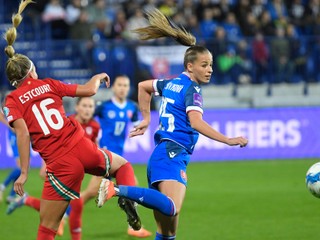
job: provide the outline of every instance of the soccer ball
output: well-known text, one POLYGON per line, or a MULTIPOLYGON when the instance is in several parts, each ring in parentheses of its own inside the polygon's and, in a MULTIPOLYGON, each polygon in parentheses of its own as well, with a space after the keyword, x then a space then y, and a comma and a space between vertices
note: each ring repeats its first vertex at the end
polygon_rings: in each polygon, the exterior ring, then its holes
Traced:
POLYGON ((320 198, 320 162, 318 162, 311 166, 307 172, 306 177, 306 185, 309 190, 315 197, 320 198))

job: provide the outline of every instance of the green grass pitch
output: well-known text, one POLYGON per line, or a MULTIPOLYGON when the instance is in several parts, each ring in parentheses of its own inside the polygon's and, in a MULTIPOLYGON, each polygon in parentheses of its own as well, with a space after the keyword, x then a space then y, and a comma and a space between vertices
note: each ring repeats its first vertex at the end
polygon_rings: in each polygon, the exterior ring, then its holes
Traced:
MULTIPOLYGON (((186 240, 215 240, 314 240, 319 239, 320 211, 320 199, 316 199, 307 190, 304 182, 306 170, 317 160, 282 160, 200 163, 190 163, 188 170, 188 178, 189 184, 185 201, 181 215, 177 239, 186 240)), ((83 240, 111 239, 116 240, 134 239, 126 235, 126 226, 125 216, 116 205, 116 199, 113 199, 100 209, 96 208, 94 201, 90 202, 85 206, 83 220, 83 240)), ((38 225, 38 213, 27 207, 22 207, 8 217, 5 213, 6 203, 0 203, 0 238, 14 240, 35 239, 38 225)), ((33 169, 25 188, 29 194, 35 196, 40 196, 42 183, 38 175, 38 169, 33 169)), ((152 211, 139 206, 139 210, 144 226, 155 233, 155 224, 153 220, 152 211)), ((146 186, 145 167, 138 165, 134 167, 141 186, 146 186)), ((70 239, 67 224, 64 236, 55 238, 63 240, 70 239)), ((0 173, 1 182, 8 171, 3 169, 0 173)), ((87 175, 83 185, 85 187, 89 178, 87 175)))

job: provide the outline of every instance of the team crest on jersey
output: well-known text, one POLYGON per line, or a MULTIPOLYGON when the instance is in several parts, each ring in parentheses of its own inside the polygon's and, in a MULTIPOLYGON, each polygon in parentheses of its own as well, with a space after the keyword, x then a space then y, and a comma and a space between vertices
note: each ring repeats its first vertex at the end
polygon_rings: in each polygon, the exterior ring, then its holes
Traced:
POLYGON ((112 119, 116 117, 116 115, 115 111, 111 110, 109 110, 107 114, 110 119, 112 119))
POLYGON ((130 120, 132 118, 133 114, 134 113, 130 110, 127 110, 127 116, 130 120))
POLYGON ((124 112, 123 111, 119 112, 120 119, 121 118, 125 117, 124 116, 124 112))
POLYGON ((4 114, 7 118, 9 116, 9 112, 10 112, 9 108, 5 107, 4 106, 3 111, 4 114))
POLYGON ((185 171, 181 170, 180 172, 182 180, 185 182, 187 182, 187 175, 185 171))
POLYGON ((85 130, 87 134, 87 135, 91 135, 93 131, 92 127, 90 126, 89 126, 85 128, 85 130))

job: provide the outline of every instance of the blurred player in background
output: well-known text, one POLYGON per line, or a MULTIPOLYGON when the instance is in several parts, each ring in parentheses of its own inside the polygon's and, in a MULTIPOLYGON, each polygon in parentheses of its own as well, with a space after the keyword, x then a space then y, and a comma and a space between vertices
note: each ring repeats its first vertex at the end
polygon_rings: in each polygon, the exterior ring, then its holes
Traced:
POLYGON ((0 202, 4 201, 3 200, 4 193, 7 187, 12 183, 12 188, 11 186, 10 192, 6 199, 7 203, 10 203, 14 201, 16 197, 16 194, 14 190, 13 184, 17 179, 20 175, 21 172, 19 164, 19 156, 18 149, 16 141, 16 136, 13 129, 10 127, 1 110, 0 112, 0 122, 1 122, 9 128, 8 135, 9 133, 9 140, 13 155, 14 159, 16 160, 16 164, 17 166, 13 169, 11 171, 5 179, 0 185, 0 202))
MULTIPOLYGON (((130 89, 130 81, 128 77, 124 75, 116 77, 112 86, 113 96, 110 100, 104 102, 97 107, 95 114, 99 119, 102 131, 102 136, 100 140, 100 146, 113 152, 121 156, 123 155, 125 140, 127 133, 127 126, 131 121, 135 127, 139 123, 138 116, 138 108, 135 102, 127 99, 130 89)), ((101 177, 92 176, 87 189, 80 193, 85 203, 96 196, 101 181, 101 177)), ((142 227, 140 230, 136 231, 129 226, 127 233, 132 236, 139 237, 147 237, 153 234, 142 227)), ((121 208, 124 209, 126 204, 135 204, 123 198, 119 198, 118 203, 121 208)), ((137 185, 137 180, 135 177, 136 183, 137 185)))
POLYGON ((162 37, 171 37, 181 44, 189 46, 185 53, 184 60, 185 71, 177 78, 166 80, 150 80, 139 83, 139 106, 143 116, 143 120, 141 122, 130 135, 131 137, 143 134, 149 125, 150 121, 150 106, 151 98, 153 93, 162 97, 162 103, 160 109, 160 126, 154 137, 156 146, 149 160, 148 167, 148 180, 150 188, 156 189, 169 197, 173 200, 176 210, 175 216, 171 217, 166 216, 155 210, 154 215, 158 227, 155 239, 160 240, 175 239, 179 218, 179 214, 183 204, 186 190, 187 180, 186 169, 197 140, 200 133, 209 138, 232 146, 240 145, 242 147, 246 146, 248 141, 244 137, 229 138, 211 128, 202 118, 203 111, 202 104, 201 85, 210 82, 212 71, 212 54, 204 47, 195 45, 196 41, 195 37, 181 28, 170 22, 161 12, 157 10, 148 14, 150 25, 151 26, 135 30, 144 39, 156 39, 162 37))

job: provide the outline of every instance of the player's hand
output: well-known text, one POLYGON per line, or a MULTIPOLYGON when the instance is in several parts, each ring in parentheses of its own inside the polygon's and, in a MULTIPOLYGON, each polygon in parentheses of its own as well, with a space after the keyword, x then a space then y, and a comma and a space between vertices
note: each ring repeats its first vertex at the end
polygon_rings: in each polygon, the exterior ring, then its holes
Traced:
POLYGON ((237 137, 233 138, 229 138, 227 144, 230 146, 235 146, 240 145, 240 147, 244 147, 248 144, 248 140, 246 138, 242 137, 237 137))
POLYGON ((103 83, 103 81, 106 85, 108 89, 110 86, 110 76, 109 78, 108 74, 104 73, 101 73, 102 76, 100 82, 103 83))
POLYGON ((138 126, 137 126, 131 131, 130 132, 129 136, 130 138, 133 137, 141 135, 143 135, 147 129, 150 123, 150 121, 144 120, 142 120, 138 126))
POLYGON ((18 179, 15 181, 14 186, 14 190, 18 195, 22 197, 24 194, 24 184, 26 183, 27 179, 27 174, 21 173, 18 179))

